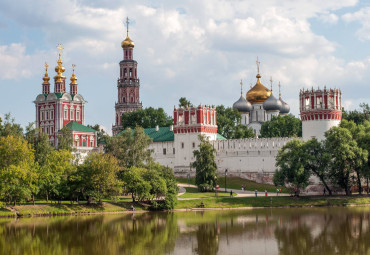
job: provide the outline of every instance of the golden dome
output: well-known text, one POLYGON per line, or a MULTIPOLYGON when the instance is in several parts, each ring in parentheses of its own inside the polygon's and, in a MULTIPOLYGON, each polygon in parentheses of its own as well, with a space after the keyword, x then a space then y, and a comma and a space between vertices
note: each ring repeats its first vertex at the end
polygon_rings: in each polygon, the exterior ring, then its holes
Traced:
POLYGON ((76 65, 74 64, 72 64, 73 71, 72 75, 70 79, 71 81, 71 85, 77 85, 77 76, 76 78, 75 74, 74 70, 75 71, 74 69, 76 65))
POLYGON ((125 40, 121 42, 121 47, 124 49, 133 49, 134 47, 134 43, 129 37, 127 33, 127 36, 125 40))
POLYGON ((45 69, 45 74, 43 78, 43 83, 41 84, 46 85, 50 85, 50 82, 49 84, 50 77, 49 77, 47 72, 48 68, 48 64, 46 63, 45 62, 45 67, 46 71, 45 69))
POLYGON ((249 90, 246 95, 246 99, 251 103, 263 103, 266 99, 270 97, 271 93, 271 91, 264 86, 261 82, 260 80, 261 76, 260 74, 257 74, 256 79, 257 77, 257 82, 254 87, 249 90))
POLYGON ((63 63, 61 59, 61 53, 63 49, 61 45, 59 44, 57 47, 57 48, 59 51, 59 58, 57 62, 58 65, 55 68, 55 72, 57 72, 57 74, 54 78, 56 83, 63 82, 63 79, 66 77, 61 74, 65 71, 65 67, 62 65, 63 63))

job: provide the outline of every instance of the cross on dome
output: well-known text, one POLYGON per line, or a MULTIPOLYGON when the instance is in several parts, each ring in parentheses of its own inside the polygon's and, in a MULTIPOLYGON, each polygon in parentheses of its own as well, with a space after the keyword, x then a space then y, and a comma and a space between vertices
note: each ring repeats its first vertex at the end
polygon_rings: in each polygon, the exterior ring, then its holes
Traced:
POLYGON ((258 55, 257 57, 256 63, 257 65, 257 72, 259 75, 260 72, 260 68, 259 70, 260 64, 260 63, 258 59, 258 55))
POLYGON ((58 43, 57 48, 59 52, 59 57, 60 57, 64 48, 63 48, 61 44, 59 44, 58 43))
POLYGON ((242 89, 243 83, 241 78, 240 82, 241 90, 241 95, 243 95, 243 90, 242 89))
POLYGON ((272 82, 273 84, 272 76, 270 76, 270 81, 269 79, 270 82, 271 90, 272 92, 272 82))

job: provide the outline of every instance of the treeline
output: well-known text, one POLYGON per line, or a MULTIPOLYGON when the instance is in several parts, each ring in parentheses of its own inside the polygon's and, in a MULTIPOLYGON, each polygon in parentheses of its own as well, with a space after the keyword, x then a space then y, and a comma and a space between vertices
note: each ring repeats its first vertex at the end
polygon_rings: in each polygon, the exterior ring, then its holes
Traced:
POLYGON ((309 184, 309 179, 311 175, 318 177, 331 196, 333 189, 339 188, 344 190, 347 196, 352 193, 352 186, 356 186, 360 195, 362 192, 364 181, 369 192, 370 164, 369 158, 370 154, 370 121, 364 120, 357 124, 353 121, 348 121, 344 119, 341 122, 339 127, 334 127, 325 133, 325 140, 321 141, 314 139, 306 141, 298 140, 293 140, 287 143, 278 153, 276 160, 276 165, 278 168, 274 175, 274 181, 275 185, 286 185, 300 189, 306 188, 309 184))
POLYGON ((24 133, 20 125, 15 123, 11 116, 6 114, 4 122, 0 117, 0 200, 4 203, 15 203, 23 201, 34 201, 38 199, 49 200, 60 202, 65 200, 78 202, 84 200, 89 203, 100 202, 105 198, 115 200, 123 194, 130 194, 134 202, 139 201, 150 200, 155 209, 172 209, 176 202, 176 196, 178 189, 171 169, 158 164, 153 161, 147 148, 152 141, 144 132, 143 128, 128 129, 119 136, 113 137, 105 137, 105 153, 91 153, 81 165, 77 164, 78 159, 72 151, 72 141, 68 136, 68 130, 62 130, 62 146, 56 149, 50 145, 47 135, 40 133, 29 124, 24 133))

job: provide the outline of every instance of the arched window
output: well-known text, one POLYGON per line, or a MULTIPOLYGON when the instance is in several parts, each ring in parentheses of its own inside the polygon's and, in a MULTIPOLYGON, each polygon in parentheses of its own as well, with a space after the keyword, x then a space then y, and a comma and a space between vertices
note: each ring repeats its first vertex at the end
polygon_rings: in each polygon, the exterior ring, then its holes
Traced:
POLYGON ((66 106, 64 106, 64 119, 67 120, 68 120, 68 107, 66 106))
POLYGON ((81 117, 80 111, 80 107, 77 107, 76 112, 76 120, 79 121, 80 121, 81 117))
POLYGON ((72 106, 70 109, 70 120, 74 120, 74 109, 72 106))

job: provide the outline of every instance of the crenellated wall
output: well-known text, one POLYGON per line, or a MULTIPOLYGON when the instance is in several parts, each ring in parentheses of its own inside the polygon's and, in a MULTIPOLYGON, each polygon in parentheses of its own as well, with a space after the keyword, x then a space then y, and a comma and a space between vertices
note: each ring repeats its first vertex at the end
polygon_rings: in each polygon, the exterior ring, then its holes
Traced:
MULTIPOLYGON (((228 176, 238 176, 264 183, 272 183, 272 178, 275 171, 275 158, 279 149, 285 145, 286 143, 295 138, 253 138, 251 139, 215 140, 210 142, 216 150, 216 162, 218 170, 220 176, 224 176, 225 169, 228 169, 228 176)), ((191 176, 195 176, 195 169, 190 168, 190 163, 194 161, 193 151, 199 149, 199 142, 196 136, 190 136, 183 148, 175 147, 175 142, 161 142, 153 143, 150 147, 153 151, 152 155, 156 161, 162 164, 173 168, 176 176, 186 177, 189 172, 191 176), (192 146, 194 142, 195 147, 192 146)))

